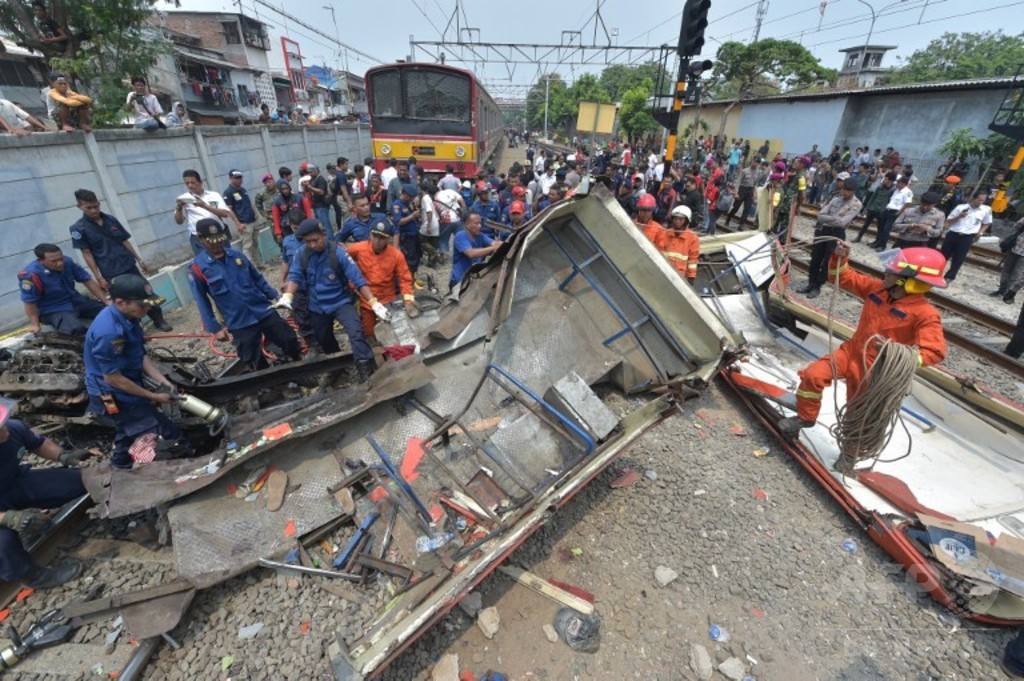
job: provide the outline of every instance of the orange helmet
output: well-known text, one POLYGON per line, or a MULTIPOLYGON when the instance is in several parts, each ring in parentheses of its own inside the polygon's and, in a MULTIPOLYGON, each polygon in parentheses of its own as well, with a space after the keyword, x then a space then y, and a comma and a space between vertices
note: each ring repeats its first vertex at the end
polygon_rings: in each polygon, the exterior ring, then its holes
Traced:
POLYGON ((509 214, 516 213, 520 215, 525 214, 525 205, 523 201, 516 200, 512 202, 509 208, 509 214))
POLYGON ((652 210, 656 207, 656 200, 654 196, 648 193, 646 193, 638 199, 637 208, 641 210, 645 209, 652 210))
POLYGON ((936 249, 924 247, 909 247, 911 248, 893 249, 880 254, 880 259, 886 271, 898 275, 903 278, 914 279, 924 284, 945 288, 947 284, 943 277, 946 265, 946 258, 936 249))

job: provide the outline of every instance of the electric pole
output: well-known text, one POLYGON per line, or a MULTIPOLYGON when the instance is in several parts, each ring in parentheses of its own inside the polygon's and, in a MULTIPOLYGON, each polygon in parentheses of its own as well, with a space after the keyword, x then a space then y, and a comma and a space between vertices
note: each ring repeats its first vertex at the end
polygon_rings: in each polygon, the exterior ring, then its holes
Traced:
POLYGON ((755 26, 752 38, 752 42, 758 41, 760 32, 764 18, 766 15, 768 7, 768 0, 759 0, 756 15, 755 26))

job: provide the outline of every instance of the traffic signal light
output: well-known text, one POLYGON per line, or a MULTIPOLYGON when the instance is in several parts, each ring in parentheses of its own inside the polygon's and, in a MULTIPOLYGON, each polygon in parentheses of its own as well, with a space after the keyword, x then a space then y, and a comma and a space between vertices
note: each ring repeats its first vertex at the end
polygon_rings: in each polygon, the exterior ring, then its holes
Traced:
POLYGON ((703 72, 711 70, 713 66, 713 62, 710 60, 694 60, 689 65, 687 71, 690 76, 698 79, 703 72))
POLYGON ((708 24, 707 15, 711 5, 711 0, 686 0, 683 11, 680 37, 677 51, 680 56, 692 56, 700 54, 704 44, 704 32, 708 24))

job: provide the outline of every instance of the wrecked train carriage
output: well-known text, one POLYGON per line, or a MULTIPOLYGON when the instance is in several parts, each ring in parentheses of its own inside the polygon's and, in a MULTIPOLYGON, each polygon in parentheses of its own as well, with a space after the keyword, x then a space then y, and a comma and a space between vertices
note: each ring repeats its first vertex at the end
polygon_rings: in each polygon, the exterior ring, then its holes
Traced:
MULTIPOLYGON (((907 569, 909 578, 956 615, 989 624, 1018 625, 1024 620, 1024 508, 1019 491, 1024 481, 1024 407, 985 389, 972 380, 954 375, 941 366, 919 368, 890 442, 876 461, 859 463, 851 476, 835 470, 841 454, 831 431, 846 400, 845 386, 833 386, 825 391, 817 424, 792 441, 779 437, 783 446, 876 543, 907 569)), ((746 344, 744 357, 726 362, 721 374, 765 426, 774 431, 779 418, 793 414, 800 368, 830 351, 828 312, 788 296, 771 269, 771 242, 764 234, 747 232, 702 239, 702 257, 714 270, 715 294, 709 302, 729 327, 743 334, 746 344)), ((831 349, 853 334, 853 328, 834 320, 831 349)))
POLYGON ((330 651, 338 678, 361 678, 379 671, 503 561, 511 552, 648 429, 677 408, 677 397, 714 376, 724 351, 736 351, 740 336, 726 328, 636 229, 609 193, 600 188, 550 209, 512 237, 492 259, 474 269, 453 302, 412 321, 423 352, 386 365, 371 378, 369 392, 341 408, 314 402, 295 413, 273 412, 274 420, 238 443, 245 454, 208 473, 205 460, 153 464, 91 481, 109 515, 122 515, 161 499, 172 500, 168 514, 179 577, 201 589, 283 556, 297 547, 300 562, 314 555, 337 570, 331 592, 382 606, 361 621, 345 621, 330 651), (290 490, 279 512, 224 494, 224 485, 240 484, 261 460, 287 472, 290 490), (399 595, 391 600, 381 583, 366 578, 376 570, 399 582, 399 595), (323 536, 335 536, 339 551, 317 556, 323 536))

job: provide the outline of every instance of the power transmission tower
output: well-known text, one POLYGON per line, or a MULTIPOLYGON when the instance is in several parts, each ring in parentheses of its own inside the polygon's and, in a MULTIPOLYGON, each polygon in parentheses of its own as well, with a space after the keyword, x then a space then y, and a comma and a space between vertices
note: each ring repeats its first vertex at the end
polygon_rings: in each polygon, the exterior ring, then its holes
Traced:
POLYGON ((756 42, 759 38, 761 27, 769 5, 768 0, 759 0, 758 6, 756 12, 756 19, 755 26, 752 38, 752 42, 756 42))

